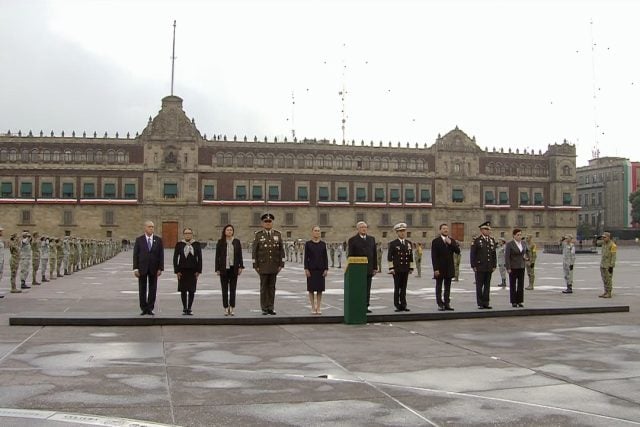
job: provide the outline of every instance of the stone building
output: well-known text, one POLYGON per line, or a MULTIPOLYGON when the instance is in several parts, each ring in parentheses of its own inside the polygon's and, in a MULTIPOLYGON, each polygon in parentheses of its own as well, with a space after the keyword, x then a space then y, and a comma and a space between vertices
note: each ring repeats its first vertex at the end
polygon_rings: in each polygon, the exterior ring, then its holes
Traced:
POLYGON ((276 225, 287 239, 308 239, 312 224, 320 224, 326 241, 341 242, 353 234, 356 221, 368 221, 371 234, 383 242, 393 237, 393 224, 406 221, 413 240, 427 242, 434 237, 441 222, 449 223, 453 237, 468 243, 481 221, 492 220, 495 235, 511 236, 512 227, 520 227, 540 240, 555 240, 566 232, 575 232, 576 220, 575 191, 576 187, 575 146, 566 143, 550 145, 544 154, 512 149, 507 152, 484 149, 457 127, 426 147, 365 142, 263 140, 220 136, 204 138, 183 110, 181 97, 165 96, 159 113, 136 137, 81 135, 5 134, 0 137, 0 209, 5 230, 36 229, 52 236, 73 235, 100 238, 131 239, 141 232, 144 219, 151 219, 169 247, 180 237, 182 227, 191 226, 201 240, 217 239, 224 224, 233 223, 242 241, 250 241, 264 211, 274 212, 276 225))
POLYGON ((606 230, 626 228, 631 226, 631 206, 628 199, 633 186, 631 162, 627 158, 613 157, 603 157, 590 160, 588 166, 577 168, 577 189, 578 203, 582 208, 578 213, 578 224, 588 223, 594 233, 598 234, 606 230))

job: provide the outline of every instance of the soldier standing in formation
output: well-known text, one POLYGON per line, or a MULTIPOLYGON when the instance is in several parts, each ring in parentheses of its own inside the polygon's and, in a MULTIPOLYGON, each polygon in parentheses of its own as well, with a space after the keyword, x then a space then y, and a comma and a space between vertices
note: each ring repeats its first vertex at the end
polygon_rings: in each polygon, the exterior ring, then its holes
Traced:
POLYGON ((527 235, 526 239, 525 239, 527 247, 529 248, 529 255, 530 259, 525 264, 529 285, 524 289, 529 290, 534 290, 535 274, 535 264, 537 257, 537 246, 533 240, 532 235, 527 235))
POLYGON ((336 248, 336 252, 338 261, 338 268, 341 268, 341 264, 343 253, 343 248, 342 244, 338 244, 336 248))
POLYGON ((611 240, 611 236, 609 232, 604 232, 602 237, 603 241, 602 250, 602 256, 600 266, 601 275, 604 287, 604 293, 598 296, 601 298, 612 298, 612 280, 613 270, 615 266, 617 253, 617 245, 611 240))
POLYGON ((20 245, 20 271, 21 289, 30 289, 31 287, 26 284, 26 280, 27 280, 32 267, 32 262, 31 255, 32 257, 31 244, 31 234, 26 231, 22 233, 22 239, 20 245))
POLYGON ((423 253, 423 250, 422 243, 417 243, 415 252, 414 253, 414 257, 417 274, 417 277, 421 277, 421 265, 423 253))
POLYGON ((490 235, 491 231, 490 222, 486 221, 479 226, 481 234, 473 240, 470 249, 470 258, 471 266, 475 274, 477 304, 479 309, 489 309, 493 308, 489 305, 490 297, 490 282, 492 273, 496 268, 496 245, 495 241, 490 235))
MULTIPOLYGON (((60 278, 61 274, 61 269, 63 264, 64 258, 64 244, 62 239, 58 238, 55 239, 56 263, 56 277, 60 278)), ((51 274, 53 274, 53 270, 52 269, 51 274)))
POLYGON ((506 287, 506 278, 507 270, 505 266, 505 250, 506 240, 502 237, 498 239, 497 244, 496 254, 497 260, 497 265, 500 273, 501 279, 501 283, 497 286, 502 287, 506 287))
POLYGON ((393 275, 394 285, 394 304, 396 312, 405 311, 410 311, 407 307, 406 294, 408 278, 415 268, 413 254, 412 243, 406 239, 407 232, 406 231, 407 227, 406 223, 397 223, 394 227, 398 238, 390 242, 388 248, 389 273, 393 275))
POLYGON ((32 234, 31 248, 32 254, 32 285, 41 285, 37 281, 37 277, 38 271, 40 267, 40 246, 41 242, 40 241, 39 234, 37 231, 32 234))
MULTIPOLYGON (((275 315, 274 304, 277 274, 284 268, 284 262, 285 256, 284 247, 284 243, 280 232, 272 229, 275 216, 270 213, 266 213, 261 216, 262 230, 255 232, 252 248, 252 254, 254 262, 253 266, 260 278, 260 302, 263 315, 275 315)), ((296 244, 296 263, 298 258, 298 249, 296 244)))
MULTIPOLYGON (((334 268, 335 262, 335 244, 330 244, 329 246, 329 250, 331 261, 331 267, 334 268)), ((305 259, 306 261, 306 257, 305 255, 305 259)))
POLYGON ((20 264, 20 252, 21 244, 15 232, 10 237, 9 249, 10 251, 10 265, 11 275, 10 279, 11 287, 11 293, 21 293, 23 290, 17 288, 16 280, 17 280, 18 269, 20 264))
POLYGON ((40 240, 40 253, 41 261, 40 263, 41 279, 42 283, 50 281, 46 278, 46 273, 49 262, 50 254, 50 242, 48 236, 42 236, 40 240))
POLYGON ((563 268, 565 283, 566 281, 566 289, 561 292, 568 295, 572 293, 573 272, 576 255, 575 254, 575 246, 572 235, 567 235, 562 238, 562 243, 563 268))
POLYGON ((462 257, 461 253, 454 253, 453 255, 454 263, 455 275, 453 280, 457 282, 458 280, 459 282, 460 267, 461 257, 462 257))

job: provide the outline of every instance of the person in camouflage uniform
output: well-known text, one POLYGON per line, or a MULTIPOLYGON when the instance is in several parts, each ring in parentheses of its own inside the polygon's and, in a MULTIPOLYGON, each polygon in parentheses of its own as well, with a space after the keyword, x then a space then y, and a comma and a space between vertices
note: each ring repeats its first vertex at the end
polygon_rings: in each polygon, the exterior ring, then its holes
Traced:
POLYGON ((537 245, 533 241, 532 235, 527 235, 526 239, 526 243, 529 249, 529 254, 530 258, 528 262, 525 263, 526 271, 528 276, 529 284, 525 289, 528 290, 534 290, 535 274, 535 264, 537 257, 537 245))
POLYGON ((62 252, 63 272, 64 275, 70 275, 71 257, 71 244, 69 236, 65 236, 62 242, 63 254, 62 252))
POLYGON ((50 245, 49 240, 47 236, 42 236, 39 243, 40 245, 40 256, 41 262, 40 261, 41 278, 41 282, 49 282, 46 277, 46 273, 47 267, 49 263, 50 251, 50 245))
POLYGON ((617 254, 617 245, 611 240, 611 236, 609 232, 604 232, 602 237, 603 241, 602 248, 602 256, 600 266, 600 270, 604 288, 604 293, 598 296, 601 298, 612 298, 612 280, 613 270, 615 266, 617 254))
POLYGON ((459 281, 461 256, 462 257, 461 253, 454 253, 453 256, 455 272, 455 275, 453 279, 455 282, 459 281))
POLYGON ((51 237, 49 240, 49 273, 50 279, 54 279, 54 274, 56 270, 57 260, 57 252, 56 245, 59 239, 51 237))
POLYGON ((13 233, 10 238, 9 246, 10 254, 10 264, 11 276, 10 280, 11 286, 11 293, 21 293, 22 291, 17 288, 16 282, 19 264, 20 264, 20 241, 18 238, 16 233, 13 233))
POLYGON ((26 284, 26 280, 27 280, 32 268, 32 262, 31 237, 30 233, 26 232, 22 232, 22 239, 20 243, 20 271, 21 289, 30 289, 31 287, 26 284))
POLYGON ((567 235, 563 237, 562 244, 563 268, 564 276, 566 284, 566 289, 561 292, 567 294, 573 293, 572 288, 573 276, 573 272, 575 260, 575 246, 572 235, 567 235))
POLYGON ((497 240, 496 255, 497 263, 501 278, 501 283, 497 285, 500 287, 506 287, 507 270, 505 266, 505 249, 506 241, 502 236, 497 240))
POLYGON ((61 268, 66 269, 68 262, 68 247, 67 236, 63 239, 56 239, 56 259, 57 257, 56 266, 56 275, 58 278, 61 277, 61 268))
POLYGON ((31 246, 32 256, 32 285, 41 285, 37 280, 37 273, 40 267, 40 241, 39 234, 37 231, 32 234, 31 246))

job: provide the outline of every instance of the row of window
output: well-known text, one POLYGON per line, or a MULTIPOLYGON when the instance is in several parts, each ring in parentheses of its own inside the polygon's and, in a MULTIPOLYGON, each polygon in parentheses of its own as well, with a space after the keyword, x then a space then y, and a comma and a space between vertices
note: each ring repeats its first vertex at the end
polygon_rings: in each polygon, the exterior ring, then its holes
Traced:
MULTIPOLYGON (((527 176, 544 177, 548 175, 548 170, 546 167, 539 165, 532 166, 529 164, 504 164, 499 162, 495 163, 491 162, 485 166, 485 173, 489 175, 508 176, 527 176)), ((564 166, 562 171, 563 176, 571 176, 571 168, 568 166, 564 166)))
POLYGON ((581 175, 577 178, 579 185, 590 184, 594 184, 600 182, 615 181, 619 180, 623 173, 616 171, 609 171, 605 172, 601 172, 592 174, 585 175, 581 175))
MULTIPOLYGON (((519 194, 519 206, 526 206, 530 205, 535 206, 543 206, 544 204, 543 192, 533 192, 533 199, 531 199, 531 195, 529 191, 521 191, 519 194)), ((490 205, 494 204, 505 205, 509 204, 508 192, 504 191, 498 192, 498 198, 496 199, 494 191, 485 191, 484 198, 485 205, 490 205)), ((572 193, 563 193, 563 205, 567 206, 572 204, 572 193)))
POLYGON ((9 162, 36 163, 43 162, 62 163, 118 163, 125 164, 129 163, 129 154, 123 150, 99 150, 87 149, 82 151, 78 150, 73 151, 70 149, 63 150, 33 149, 31 150, 25 149, 19 152, 17 149, 0 149, 0 162, 9 162))
POLYGON ((593 193, 587 194, 578 194, 578 204, 581 206, 599 206, 599 207, 603 205, 603 192, 593 193), (589 199, 591 201, 589 204, 589 199))
POLYGON ((0 183, 0 197, 5 198, 66 198, 73 199, 78 197, 85 198, 94 198, 113 199, 117 198, 132 199, 137 199, 136 183, 124 183, 122 190, 122 196, 118 197, 116 183, 104 183, 101 189, 101 193, 98 193, 96 184, 92 182, 83 183, 81 189, 81 193, 76 196, 75 184, 71 182, 65 182, 61 183, 60 188, 56 190, 53 182, 47 182, 45 181, 40 183, 39 191, 36 191, 32 182, 20 182, 17 193, 14 193, 14 189, 13 182, 4 182, 0 183))

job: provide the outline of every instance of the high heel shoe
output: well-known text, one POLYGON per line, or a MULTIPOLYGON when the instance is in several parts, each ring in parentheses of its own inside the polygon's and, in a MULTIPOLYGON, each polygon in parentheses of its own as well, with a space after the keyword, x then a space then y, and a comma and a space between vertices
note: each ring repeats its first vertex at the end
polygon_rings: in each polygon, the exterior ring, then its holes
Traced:
POLYGON ((234 316, 234 312, 233 311, 234 307, 229 307, 229 314, 230 316, 234 316))
POLYGON ((225 314, 223 315, 228 316, 229 316, 230 312, 229 307, 226 307, 225 310, 225 314))

